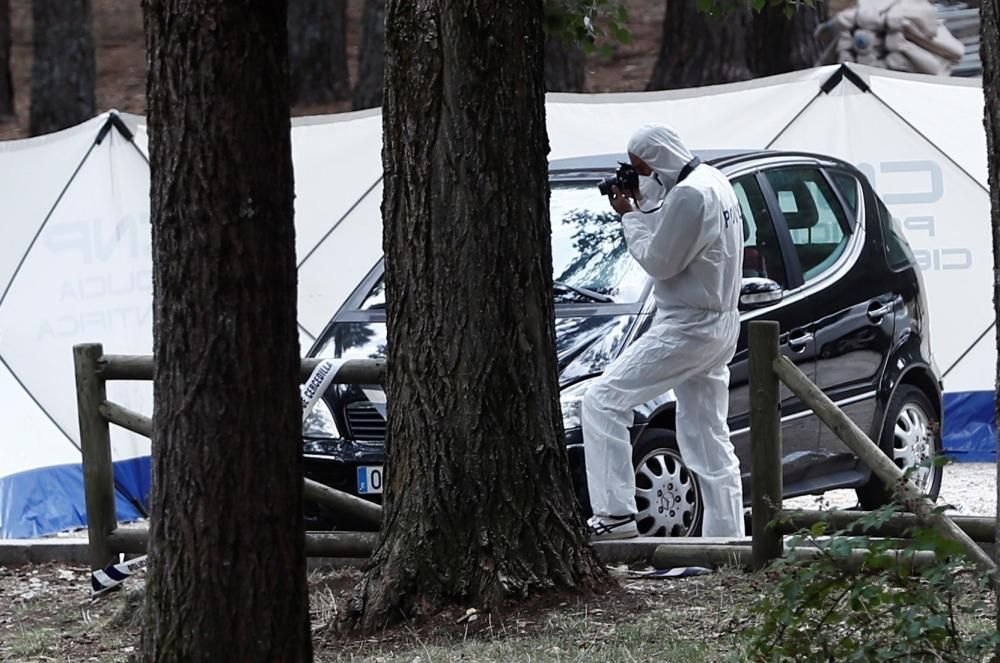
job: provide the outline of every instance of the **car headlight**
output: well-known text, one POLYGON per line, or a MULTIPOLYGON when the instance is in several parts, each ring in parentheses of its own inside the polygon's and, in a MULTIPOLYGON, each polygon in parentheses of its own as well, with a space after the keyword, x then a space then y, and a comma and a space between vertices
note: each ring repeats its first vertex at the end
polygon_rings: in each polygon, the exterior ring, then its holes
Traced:
POLYGON ((340 438, 340 434, 328 405, 324 399, 320 398, 307 416, 303 424, 303 437, 312 438, 329 438, 336 439, 340 438))
POLYGON ((560 395, 560 403, 564 430, 568 430, 581 427, 581 420, 582 400, 588 388, 592 383, 594 379, 589 379, 577 383, 562 391, 560 395))

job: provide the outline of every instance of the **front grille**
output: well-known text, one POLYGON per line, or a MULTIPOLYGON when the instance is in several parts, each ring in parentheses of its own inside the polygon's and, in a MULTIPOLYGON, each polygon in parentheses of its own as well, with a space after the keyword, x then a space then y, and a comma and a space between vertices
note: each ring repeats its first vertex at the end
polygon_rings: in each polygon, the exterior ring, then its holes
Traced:
POLYGON ((348 404, 345 409, 345 413, 350 435, 356 440, 385 441, 386 421, 372 403, 367 401, 360 401, 348 404))

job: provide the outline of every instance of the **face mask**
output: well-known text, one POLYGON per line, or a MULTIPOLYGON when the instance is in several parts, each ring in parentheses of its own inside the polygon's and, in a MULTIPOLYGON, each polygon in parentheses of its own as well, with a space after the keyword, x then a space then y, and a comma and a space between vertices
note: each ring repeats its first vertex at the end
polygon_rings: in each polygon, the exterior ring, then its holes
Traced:
POLYGON ((649 176, 639 176, 639 190, 642 196, 642 202, 647 203, 649 202, 656 203, 666 195, 666 189, 660 180, 659 175, 655 172, 649 176))

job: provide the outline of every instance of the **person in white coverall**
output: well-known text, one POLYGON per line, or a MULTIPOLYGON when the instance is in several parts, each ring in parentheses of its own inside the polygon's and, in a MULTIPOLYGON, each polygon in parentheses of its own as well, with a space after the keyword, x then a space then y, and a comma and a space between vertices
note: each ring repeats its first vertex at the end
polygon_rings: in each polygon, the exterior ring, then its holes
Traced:
POLYGON ((624 236, 631 255, 652 278, 657 311, 649 330, 617 358, 586 392, 582 405, 582 426, 589 493, 594 514, 589 523, 594 539, 630 538, 637 535, 635 485, 629 430, 633 422, 634 408, 673 389, 676 399, 676 434, 682 461, 697 476, 704 505, 703 536, 744 536, 741 476, 727 426, 729 395, 729 363, 735 352, 740 326, 738 306, 742 274, 743 250, 742 214, 733 187, 720 171, 695 159, 672 128, 659 124, 648 124, 636 131, 626 146, 633 166, 640 176, 640 192, 621 192, 615 186, 612 205, 622 218, 624 236))

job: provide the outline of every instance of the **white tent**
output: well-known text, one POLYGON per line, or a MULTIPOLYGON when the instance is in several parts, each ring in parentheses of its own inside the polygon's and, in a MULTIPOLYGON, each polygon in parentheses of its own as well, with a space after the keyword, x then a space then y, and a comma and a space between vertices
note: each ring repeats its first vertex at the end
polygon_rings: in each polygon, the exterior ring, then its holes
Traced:
MULTIPOLYGON (((853 65, 824 67, 750 82, 680 91, 597 95, 550 95, 546 105, 552 159, 623 151, 630 132, 643 121, 658 120, 673 124, 694 148, 769 148, 815 151, 838 156, 860 166, 901 221, 923 267, 930 301, 933 349, 947 377, 946 449, 972 459, 992 452, 992 396, 995 355, 992 342, 992 264, 982 94, 978 81, 897 74, 853 65)), ((101 342, 109 353, 151 353, 148 172, 144 119, 112 112, 55 135, 0 144, 0 379, 0 536, 14 537, 37 535, 85 523, 71 351, 73 343, 101 342)), ((299 320, 304 353, 349 293, 381 256, 381 117, 378 110, 296 120, 292 128, 299 283, 299 320)), ((112 437, 121 518, 142 515, 149 484, 148 440, 116 430, 112 437)), ((151 412, 150 384, 112 383, 111 398, 141 412, 151 412)))

